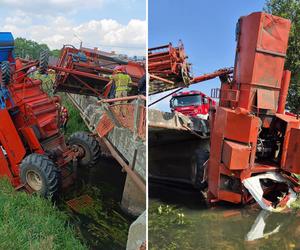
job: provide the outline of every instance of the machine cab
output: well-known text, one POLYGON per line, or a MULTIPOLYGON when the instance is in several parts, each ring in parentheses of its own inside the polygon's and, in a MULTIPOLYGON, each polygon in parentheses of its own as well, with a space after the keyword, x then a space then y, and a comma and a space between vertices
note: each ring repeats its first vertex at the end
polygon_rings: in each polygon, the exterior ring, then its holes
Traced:
POLYGON ((188 116, 192 117, 196 117, 204 119, 208 119, 210 102, 212 102, 212 105, 215 105, 215 101, 214 101, 209 97, 203 93, 199 91, 189 91, 187 92, 182 92, 173 95, 170 101, 170 108, 172 112, 176 111, 188 116))

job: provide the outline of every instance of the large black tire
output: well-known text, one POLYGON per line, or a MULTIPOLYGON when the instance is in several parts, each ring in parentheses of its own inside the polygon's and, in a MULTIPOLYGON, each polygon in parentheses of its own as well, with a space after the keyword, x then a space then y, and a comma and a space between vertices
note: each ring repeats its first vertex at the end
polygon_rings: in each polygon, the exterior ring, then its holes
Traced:
POLYGON ((1 79, 2 85, 8 85, 10 81, 11 77, 11 70, 10 65, 8 61, 3 61, 1 64, 1 79))
POLYGON ((67 143, 71 146, 75 145, 81 147, 84 151, 84 156, 78 160, 79 165, 86 167, 91 167, 95 165, 99 159, 101 155, 101 151, 99 143, 92 135, 86 132, 75 132, 75 133, 71 135, 67 143))
POLYGON ((51 160, 46 156, 33 153, 24 158, 20 166, 20 172, 21 182, 25 184, 26 183, 37 193, 46 198, 51 198, 55 197, 58 191, 60 184, 60 172, 55 165, 52 160, 51 160))
POLYGON ((40 54, 39 72, 39 73, 44 74, 46 74, 48 69, 49 56, 49 52, 46 50, 42 50, 40 54))

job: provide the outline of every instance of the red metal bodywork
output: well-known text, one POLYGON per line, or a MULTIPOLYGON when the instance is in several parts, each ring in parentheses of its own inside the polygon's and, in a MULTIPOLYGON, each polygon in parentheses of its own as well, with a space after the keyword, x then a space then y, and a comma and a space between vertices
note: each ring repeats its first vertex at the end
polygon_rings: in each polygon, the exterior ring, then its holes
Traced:
MULTIPOLYGON (((0 110, 0 141, 1 145, 0 156, 0 176, 7 176, 15 187, 20 186, 19 165, 25 156, 31 153, 46 154, 52 159, 57 166, 61 168, 63 177, 67 170, 63 167, 77 157, 77 153, 66 145, 63 135, 59 133, 58 120, 59 117, 57 103, 59 99, 55 97, 51 98, 42 90, 41 86, 42 82, 40 80, 32 79, 27 76, 26 70, 33 65, 37 65, 37 62, 27 62, 17 59, 11 82, 7 86, 9 96, 6 100, 6 107, 0 110)), ((62 183, 63 187, 69 185, 69 180, 62 183)), ((69 176, 71 179, 75 176, 69 176)))
POLYGON ((121 63, 125 70, 131 77, 133 82, 133 86, 137 86, 139 80, 145 73, 145 71, 143 63, 139 63, 132 61, 122 61, 110 54, 96 50, 87 49, 85 48, 77 49, 72 46, 64 46, 61 51, 60 57, 56 66, 51 65, 50 68, 56 71, 56 78, 54 84, 54 90, 57 92, 65 92, 106 98, 109 92, 110 86, 107 86, 108 83, 115 67, 121 63))
POLYGON ((182 42, 180 41, 178 46, 174 47, 171 43, 162 46, 150 48, 148 50, 148 72, 150 77, 149 90, 150 95, 170 90, 177 88, 183 88, 187 87, 191 84, 197 83, 212 79, 218 77, 223 77, 233 72, 232 68, 225 68, 217 70, 211 73, 204 74, 196 77, 192 77, 191 72, 191 64, 187 60, 188 56, 186 55, 184 47, 182 42))
MULTIPOLYGON (((199 91, 183 91, 185 92, 180 92, 172 95, 172 99, 170 101, 170 105, 172 112, 176 111, 188 116, 194 117, 201 116, 199 117, 204 117, 208 116, 210 106, 216 106, 216 102, 208 96, 203 93, 199 91), (191 104, 186 104, 186 106, 183 102, 180 106, 177 102, 177 106, 174 101, 181 97, 186 98, 197 96, 198 101, 191 104)), ((188 99, 187 101, 186 99, 187 103, 189 103, 188 99)))
POLYGON ((190 83, 190 67, 187 61, 187 57, 185 53, 184 47, 182 42, 180 41, 178 47, 173 47, 172 43, 165 45, 148 49, 148 72, 150 76, 150 81, 153 81, 153 85, 149 92, 155 92, 155 93, 175 88, 179 86, 188 86, 190 83), (157 86, 155 84, 157 81, 157 86))
POLYGON ((186 56, 182 42, 181 41, 177 47, 173 47, 171 43, 159 47, 149 48, 148 53, 148 66, 149 74, 154 74, 160 77, 166 78, 171 81, 175 78, 180 78, 181 76, 182 67, 186 67, 187 73, 189 70, 186 60, 186 56))
POLYGON ((290 173, 299 173, 299 135, 300 121, 294 117, 284 114, 284 110, 290 77, 290 71, 284 71, 285 54, 287 49, 289 32, 291 24, 289 20, 261 12, 257 12, 240 18, 237 28, 238 33, 236 58, 233 79, 223 82, 221 86, 220 103, 212 115, 211 142, 210 158, 208 164, 208 197, 211 202, 223 200, 234 203, 247 203, 252 197, 242 184, 243 180, 256 174, 274 171, 281 172, 293 179, 290 173))

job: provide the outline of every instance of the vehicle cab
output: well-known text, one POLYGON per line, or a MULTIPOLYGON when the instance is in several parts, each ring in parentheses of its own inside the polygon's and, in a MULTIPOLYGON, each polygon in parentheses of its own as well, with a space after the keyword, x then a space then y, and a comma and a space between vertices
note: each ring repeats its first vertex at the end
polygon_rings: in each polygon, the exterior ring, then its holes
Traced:
POLYGON ((185 115, 192 117, 196 117, 207 120, 209 117, 209 112, 210 104, 215 107, 216 103, 212 98, 199 91, 187 91, 185 92, 180 92, 172 95, 172 97, 170 101, 170 107, 172 112, 179 112, 185 115))

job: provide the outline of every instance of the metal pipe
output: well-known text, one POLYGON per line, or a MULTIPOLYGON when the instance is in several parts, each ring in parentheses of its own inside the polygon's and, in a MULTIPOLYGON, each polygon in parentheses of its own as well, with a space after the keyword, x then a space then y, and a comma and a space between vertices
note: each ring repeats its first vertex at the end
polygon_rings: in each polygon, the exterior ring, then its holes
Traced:
POLYGON ((194 77, 191 81, 192 85, 193 84, 208 80, 224 75, 230 74, 233 73, 233 69, 231 68, 224 68, 226 69, 221 69, 216 71, 212 73, 206 74, 196 77, 194 77))
POLYGON ((168 44, 156 47, 150 48, 149 47, 148 51, 158 50, 166 48, 170 48, 169 47, 171 44, 170 43, 168 44))
MULTIPOLYGON (((36 66, 40 63, 36 62, 34 62, 29 64, 28 64, 19 69, 14 72, 14 74, 21 72, 30 68, 34 66, 36 66)), ((34 71, 30 72, 31 73, 34 71)))
POLYGON ((164 65, 168 66, 172 63, 171 59, 162 61, 150 62, 149 64, 149 68, 155 68, 160 66, 164 66, 164 65))
POLYGON ((98 101, 98 103, 108 103, 120 101, 125 101, 137 99, 141 99, 146 101, 146 97, 142 95, 136 95, 134 96, 130 96, 118 98, 110 99, 106 99, 98 101))
POLYGON ((91 90, 93 92, 94 92, 98 97, 100 93, 95 89, 90 86, 85 82, 75 75, 72 75, 73 77, 87 88, 91 90))
POLYGON ((282 81, 281 85, 281 89, 280 93, 278 106, 277 113, 284 114, 285 110, 286 101, 288 93, 288 90, 290 82, 291 76, 291 72, 287 70, 286 69, 283 73, 282 81))
POLYGON ((149 74, 150 78, 151 78, 162 81, 163 82, 171 84, 174 84, 174 82, 160 77, 156 76, 152 74, 149 74))
POLYGON ((95 74, 93 74, 85 72, 75 70, 71 69, 69 69, 61 67, 53 66, 49 65, 49 69, 52 69, 56 71, 70 73, 74 75, 77 75, 91 78, 99 80, 101 80, 109 82, 111 80, 108 78, 102 77, 95 74))
POLYGON ((160 98, 157 100, 148 105, 148 107, 149 107, 166 98, 171 95, 172 95, 177 92, 183 89, 184 88, 180 88, 172 92, 161 98, 160 98))

